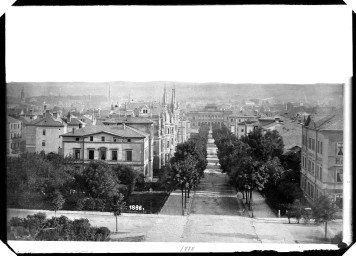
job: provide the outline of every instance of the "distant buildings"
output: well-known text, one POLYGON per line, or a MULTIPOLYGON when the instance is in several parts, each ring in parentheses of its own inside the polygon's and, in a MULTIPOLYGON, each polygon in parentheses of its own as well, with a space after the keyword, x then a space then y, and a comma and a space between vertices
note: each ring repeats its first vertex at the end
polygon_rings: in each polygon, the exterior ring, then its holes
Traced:
POLYGON ((10 116, 7 116, 6 136, 7 140, 6 141, 7 155, 11 156, 15 156, 22 152, 22 125, 21 121, 14 118, 10 116))
MULTIPOLYGON (((127 102, 123 104, 111 104, 111 110, 107 111, 101 110, 96 113, 97 124, 89 126, 82 124, 81 128, 77 127, 73 130, 68 129, 68 133, 62 135, 63 141, 63 155, 73 154, 80 162, 84 164, 91 160, 99 159, 107 161, 110 164, 121 163, 131 165, 142 172, 147 178, 152 179, 154 174, 154 170, 157 170, 167 163, 174 154, 177 144, 183 142, 189 138, 189 133, 190 123, 181 112, 175 98, 175 89, 172 89, 172 98, 169 104, 166 88, 164 90, 162 103, 148 102, 127 102), (134 161, 127 160, 125 156, 131 157, 135 156, 134 161), (136 144, 141 145, 138 148, 136 144), (74 144, 73 138, 76 139, 74 144)), ((73 117, 69 116, 65 119, 68 126, 73 122, 73 117)), ((80 118, 77 120, 83 122, 85 119, 80 118)), ((78 126, 81 122, 77 122, 78 126)))
POLYGON ((302 149, 301 188, 304 192, 308 200, 312 202, 321 195, 325 194, 328 195, 336 201, 339 205, 342 203, 343 191, 343 116, 342 111, 337 111, 331 115, 318 119, 312 116, 309 116, 302 128, 302 149))
POLYGON ((24 131, 24 135, 26 139, 26 151, 31 153, 40 152, 49 153, 51 152, 56 153, 60 153, 61 149, 62 143, 60 135, 67 132, 67 124, 59 117, 54 116, 49 110, 46 110, 42 117, 37 118, 31 122, 25 124, 24 131))
POLYGON ((216 125, 220 126, 227 123, 228 121, 228 117, 232 114, 232 110, 221 110, 214 104, 207 104, 203 109, 197 110, 192 110, 186 113, 187 118, 190 122, 191 124, 191 128, 196 129, 200 129, 198 128, 202 125, 209 125, 207 126, 213 125, 211 126, 216 125))

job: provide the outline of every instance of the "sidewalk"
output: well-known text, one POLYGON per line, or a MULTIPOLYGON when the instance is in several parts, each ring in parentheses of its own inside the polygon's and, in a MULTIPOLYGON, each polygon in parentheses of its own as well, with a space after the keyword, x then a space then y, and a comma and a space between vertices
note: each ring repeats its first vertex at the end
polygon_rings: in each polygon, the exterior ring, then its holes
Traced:
POLYGON ((256 218, 276 218, 277 216, 267 203, 265 198, 257 191, 253 191, 252 194, 253 200, 253 216, 256 218))
MULTIPOLYGON (((159 213, 161 215, 181 215, 182 217, 182 194, 180 190, 176 190, 172 192, 171 192, 167 200, 159 213)), ((184 209, 184 215, 187 215, 187 213, 190 208, 194 195, 194 191, 190 191, 190 197, 189 199, 187 194, 187 196, 186 209, 184 209)))

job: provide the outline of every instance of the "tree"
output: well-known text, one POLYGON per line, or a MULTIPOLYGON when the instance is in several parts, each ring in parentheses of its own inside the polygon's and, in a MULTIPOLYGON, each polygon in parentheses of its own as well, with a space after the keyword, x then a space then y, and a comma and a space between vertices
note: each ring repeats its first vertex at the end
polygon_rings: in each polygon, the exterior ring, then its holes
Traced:
POLYGON ((128 191, 128 195, 131 194, 134 189, 137 177, 138 177, 139 173, 132 168, 131 166, 118 164, 118 165, 113 168, 113 171, 116 175, 120 183, 125 184, 127 187, 128 191))
POLYGON ((91 161, 82 173, 77 173, 75 177, 78 187, 76 188, 87 196, 96 199, 102 199, 102 202, 109 207, 109 205, 113 198, 118 195, 120 191, 119 182, 117 177, 115 173, 109 168, 108 164, 102 161, 91 161))
POLYGON ((329 198, 328 195, 322 195, 315 201, 312 207, 312 215, 315 220, 316 223, 325 223, 325 239, 327 239, 327 223, 332 220, 335 219, 335 215, 339 209, 336 205, 336 203, 329 198))
POLYGON ((118 232, 118 227, 117 216, 121 215, 122 211, 125 209, 126 203, 124 200, 124 195, 120 193, 116 196, 113 198, 113 202, 112 206, 114 217, 115 215, 116 223, 116 232, 118 232))
POLYGON ((63 205, 65 201, 65 200, 62 195, 57 189, 53 194, 52 196, 51 205, 52 210, 54 210, 55 214, 55 218, 56 216, 56 212, 61 209, 62 209, 63 205))
POLYGON ((280 135, 277 130, 263 132, 262 128, 257 128, 251 132, 246 136, 242 136, 241 141, 245 142, 251 147, 252 151, 252 155, 254 159, 264 162, 272 158, 277 157, 279 158, 283 153, 284 144, 283 139, 280 135))
POLYGON ((183 160, 180 160, 176 162, 172 165, 173 174, 172 179, 172 184, 175 188, 179 188, 181 190, 182 194, 182 215, 184 215, 184 197, 183 193, 190 187, 193 182, 192 177, 194 175, 193 173, 196 169, 197 161, 193 156, 189 155, 183 160))

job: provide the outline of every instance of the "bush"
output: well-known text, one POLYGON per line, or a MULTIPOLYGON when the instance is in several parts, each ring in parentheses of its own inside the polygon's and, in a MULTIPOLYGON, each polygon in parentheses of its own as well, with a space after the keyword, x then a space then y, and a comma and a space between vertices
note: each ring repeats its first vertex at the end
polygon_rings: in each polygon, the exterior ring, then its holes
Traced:
POLYGON ((332 238, 331 239, 331 243, 334 244, 338 244, 342 243, 343 235, 341 230, 338 234, 337 234, 332 238))
POLYGON ((44 226, 47 220, 46 219, 46 214, 41 212, 33 215, 28 215, 26 219, 24 219, 24 227, 28 228, 32 236, 33 235, 34 235, 40 227, 44 226))
POLYGON ((12 217, 9 222, 9 225, 13 227, 22 226, 24 227, 25 225, 24 219, 22 218, 16 217, 12 217))
POLYGON ((95 200, 92 198, 86 198, 84 202, 84 210, 87 210, 92 211, 96 209, 95 200))
MULTIPOLYGON (((73 230, 74 240, 79 241, 86 241, 91 239, 89 238, 93 236, 90 234, 94 231, 90 229, 91 227, 90 223, 89 223, 88 219, 80 218, 82 219, 75 219, 72 224, 73 230)), ((95 233, 94 234, 95 236, 95 233)))
POLYGON ((37 241, 57 241, 61 240, 60 236, 58 232, 55 228, 49 228, 41 230, 40 230, 38 234, 35 239, 37 241))
POLYGON ((13 233, 14 231, 15 236, 22 237, 29 236, 30 234, 30 232, 25 227, 21 226, 17 226, 13 228, 13 233))
POLYGON ((95 234, 96 238, 96 241, 105 241, 110 234, 110 230, 106 227, 100 227, 98 228, 97 229, 95 234))

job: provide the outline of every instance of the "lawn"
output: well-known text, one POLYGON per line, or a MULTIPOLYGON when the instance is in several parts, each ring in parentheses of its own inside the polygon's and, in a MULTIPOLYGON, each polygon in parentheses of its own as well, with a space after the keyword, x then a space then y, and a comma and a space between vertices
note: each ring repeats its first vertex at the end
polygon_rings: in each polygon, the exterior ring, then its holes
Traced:
POLYGON ((127 209, 123 212, 138 213, 159 213, 159 212, 168 198, 169 194, 165 192, 159 193, 152 193, 148 192, 146 193, 132 194, 128 197, 127 202, 127 209))

